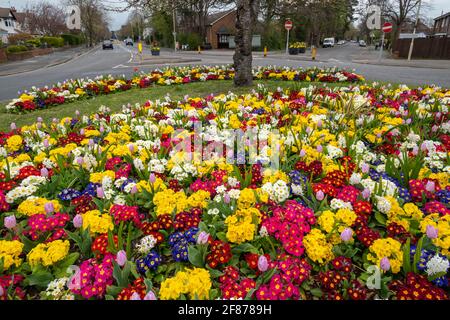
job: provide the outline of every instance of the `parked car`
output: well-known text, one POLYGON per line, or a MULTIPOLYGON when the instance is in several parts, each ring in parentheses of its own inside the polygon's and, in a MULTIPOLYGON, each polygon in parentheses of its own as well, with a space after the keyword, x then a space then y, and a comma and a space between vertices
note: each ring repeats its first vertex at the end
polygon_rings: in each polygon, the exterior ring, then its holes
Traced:
POLYGON ((362 47, 366 47, 366 42, 364 40, 360 40, 359 42, 359 46, 362 47))
POLYGON ((130 38, 126 38, 128 39, 124 39, 126 40, 124 41, 126 46, 133 46, 133 40, 130 38))
POLYGON ((113 44, 114 43, 110 40, 104 40, 103 43, 103 50, 108 49, 114 49, 113 44))
POLYGON ((337 45, 343 45, 347 42, 344 40, 339 40, 337 43, 337 45))
POLYGON ((325 38, 322 44, 323 49, 324 48, 329 47, 334 47, 335 43, 335 39, 333 38, 325 38))

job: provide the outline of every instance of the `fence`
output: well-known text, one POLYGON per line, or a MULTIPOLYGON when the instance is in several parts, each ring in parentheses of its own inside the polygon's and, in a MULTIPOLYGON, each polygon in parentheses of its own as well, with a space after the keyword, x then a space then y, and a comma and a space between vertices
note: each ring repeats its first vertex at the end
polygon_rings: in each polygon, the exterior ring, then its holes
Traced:
MULTIPOLYGON (((412 55, 413 58, 445 59, 450 59, 450 37, 431 37, 429 38, 419 38, 414 40, 414 49, 412 55)), ((398 51, 398 56, 403 58, 407 58, 409 50, 411 39, 398 39, 394 51, 398 51)))

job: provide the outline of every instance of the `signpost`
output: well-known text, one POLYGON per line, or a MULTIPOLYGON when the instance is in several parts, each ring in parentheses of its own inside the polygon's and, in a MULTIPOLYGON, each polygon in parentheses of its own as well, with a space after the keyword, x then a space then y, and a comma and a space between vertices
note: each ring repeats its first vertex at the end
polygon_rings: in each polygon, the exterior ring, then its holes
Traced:
POLYGON ((289 42, 289 33, 292 28, 293 28, 293 24, 291 20, 287 19, 289 20, 286 20, 284 26, 287 31, 287 35, 286 48, 286 54, 288 54, 289 42))
POLYGON ((385 34, 391 32, 392 30, 392 23, 387 22, 385 23, 384 23, 381 29, 382 29, 382 38, 381 43, 379 56, 378 61, 381 61, 383 49, 384 48, 384 44, 385 34))

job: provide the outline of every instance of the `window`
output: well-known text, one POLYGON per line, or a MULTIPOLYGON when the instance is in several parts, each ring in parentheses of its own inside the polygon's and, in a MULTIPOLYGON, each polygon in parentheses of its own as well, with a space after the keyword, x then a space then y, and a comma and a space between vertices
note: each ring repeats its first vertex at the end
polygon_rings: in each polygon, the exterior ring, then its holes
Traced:
POLYGON ((219 43, 228 43, 228 35, 219 35, 219 43))

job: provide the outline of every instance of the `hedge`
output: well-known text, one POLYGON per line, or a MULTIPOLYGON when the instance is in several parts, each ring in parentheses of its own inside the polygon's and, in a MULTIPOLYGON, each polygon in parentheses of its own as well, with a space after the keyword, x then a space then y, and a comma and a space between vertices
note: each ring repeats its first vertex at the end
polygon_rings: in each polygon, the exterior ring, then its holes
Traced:
POLYGON ((7 52, 10 53, 15 53, 28 51, 27 47, 22 45, 11 45, 7 47, 7 52))
POLYGON ((44 36, 40 38, 41 43, 47 43, 47 46, 52 47, 60 47, 64 46, 64 39, 61 37, 56 37, 44 36))

